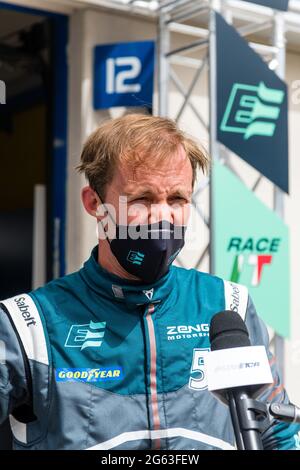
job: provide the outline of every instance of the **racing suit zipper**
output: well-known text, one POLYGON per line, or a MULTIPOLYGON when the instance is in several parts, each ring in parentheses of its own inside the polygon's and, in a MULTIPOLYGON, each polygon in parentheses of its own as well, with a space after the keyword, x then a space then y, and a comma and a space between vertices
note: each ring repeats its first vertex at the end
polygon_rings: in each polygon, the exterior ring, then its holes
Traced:
MULTIPOLYGON (((157 383, 157 353, 155 333, 154 327, 154 323, 152 318, 155 308, 154 304, 150 304, 147 308, 146 319, 147 324, 150 343, 150 387, 151 405, 153 420, 153 427, 154 431, 160 430, 160 421, 158 404, 157 383)), ((160 439, 154 439, 154 449, 160 449, 160 439)))

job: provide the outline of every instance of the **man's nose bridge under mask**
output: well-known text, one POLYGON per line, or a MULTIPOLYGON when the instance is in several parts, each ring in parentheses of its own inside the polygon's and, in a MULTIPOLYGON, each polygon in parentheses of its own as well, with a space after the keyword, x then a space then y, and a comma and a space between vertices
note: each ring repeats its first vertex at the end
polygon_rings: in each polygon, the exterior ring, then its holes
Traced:
POLYGON ((172 223, 174 223, 174 215, 172 211, 172 208, 166 203, 162 203, 160 204, 152 204, 150 208, 150 211, 148 215, 148 223, 151 224, 158 223, 163 220, 172 223))

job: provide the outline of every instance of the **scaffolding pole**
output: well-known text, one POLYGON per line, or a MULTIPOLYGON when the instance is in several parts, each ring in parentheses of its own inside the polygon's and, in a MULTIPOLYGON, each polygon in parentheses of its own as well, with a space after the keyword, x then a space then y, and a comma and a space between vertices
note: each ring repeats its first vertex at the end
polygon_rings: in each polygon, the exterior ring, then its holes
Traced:
MULTIPOLYGON (((211 4, 209 22, 209 102, 210 115, 209 120, 210 124, 209 141, 209 147, 211 159, 211 163, 213 166, 214 161, 219 159, 217 135, 217 55, 217 50, 216 11, 221 12, 221 5, 219 0, 211 0, 211 4)), ((211 216, 213 209, 213 186, 212 182, 213 174, 211 171, 210 178, 210 234, 209 257, 210 273, 215 273, 214 244, 214 236, 213 219, 211 216)))
MULTIPOLYGON (((286 70, 286 32, 284 14, 278 11, 274 15, 273 40, 273 44, 277 50, 275 57, 277 64, 275 71, 281 79, 285 80, 286 70)), ((285 357, 284 342, 284 338, 276 334, 274 339, 275 353, 277 361, 277 365, 282 379, 284 382, 284 361, 285 357)), ((284 219, 284 192, 279 188, 274 185, 274 210, 283 221, 284 219)))

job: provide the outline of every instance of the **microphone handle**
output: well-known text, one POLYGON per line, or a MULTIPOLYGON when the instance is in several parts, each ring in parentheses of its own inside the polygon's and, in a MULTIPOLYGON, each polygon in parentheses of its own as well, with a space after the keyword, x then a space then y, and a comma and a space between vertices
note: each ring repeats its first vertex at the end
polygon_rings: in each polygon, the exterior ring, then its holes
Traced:
POLYGON ((230 409, 238 450, 263 450, 263 445, 261 437, 260 425, 256 418, 255 410, 248 405, 253 402, 245 390, 240 388, 236 388, 228 391, 230 409))
POLYGON ((243 438, 239 422, 239 418, 237 412, 236 404, 235 399, 233 394, 230 390, 227 394, 229 408, 233 427, 234 431, 237 448, 239 450, 245 450, 243 438))

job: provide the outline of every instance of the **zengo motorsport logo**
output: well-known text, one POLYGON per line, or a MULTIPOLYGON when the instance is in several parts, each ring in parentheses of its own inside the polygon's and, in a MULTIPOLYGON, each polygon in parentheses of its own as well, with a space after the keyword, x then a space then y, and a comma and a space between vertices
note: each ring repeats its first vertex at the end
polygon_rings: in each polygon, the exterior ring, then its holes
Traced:
POLYGON ((249 273, 249 268, 250 266, 251 278, 247 284, 255 287, 259 286, 264 275, 264 273, 271 269, 273 261, 280 249, 281 238, 270 238, 264 237, 257 239, 251 238, 232 237, 229 241, 227 250, 228 254, 232 255, 232 267, 230 280, 237 283, 241 282, 244 273, 249 273))

